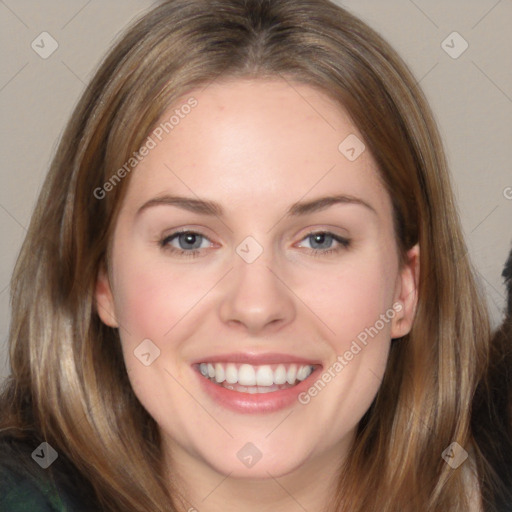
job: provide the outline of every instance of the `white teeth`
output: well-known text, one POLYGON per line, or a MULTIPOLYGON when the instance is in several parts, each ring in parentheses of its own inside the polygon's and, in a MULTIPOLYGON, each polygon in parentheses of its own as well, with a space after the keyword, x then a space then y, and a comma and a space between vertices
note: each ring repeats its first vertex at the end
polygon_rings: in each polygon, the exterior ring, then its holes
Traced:
POLYGON ((299 368, 297 372, 297 379, 301 381, 302 381, 309 376, 310 372, 311 374, 309 367, 305 366, 303 366, 299 368))
POLYGON ((225 379, 225 373, 223 365, 219 364, 218 362, 215 366, 215 379, 217 383, 222 383, 225 379))
POLYGON ((274 384, 274 378, 272 370, 269 365, 260 366, 257 370, 256 375, 256 384, 259 386, 270 386, 274 384))
POLYGON ((296 380, 296 374, 297 370, 296 365, 292 364, 289 368, 287 374, 287 382, 290 384, 294 384, 296 380))
POLYGON ((287 374, 285 366, 281 364, 276 369, 274 373, 274 383, 278 385, 280 385, 284 384, 287 380, 287 374))
POLYGON ((254 367, 250 365, 246 364, 242 364, 239 369, 238 374, 238 383, 244 386, 256 386, 256 375, 254 367))
POLYGON ((265 365, 255 366, 248 364, 242 364, 238 366, 234 363, 201 363, 199 366, 199 372, 205 377, 219 384, 225 382, 225 387, 238 384, 238 389, 242 386, 247 387, 248 392, 253 392, 249 388, 258 386, 264 390, 255 392, 267 392, 267 388, 277 385, 283 385, 287 383, 294 386, 299 381, 305 380, 313 372, 314 368, 312 365, 280 364, 272 369, 271 365, 265 365))
POLYGON ((237 383, 238 381, 238 373, 235 365, 231 363, 226 365, 226 371, 225 373, 226 377, 226 381, 231 384, 237 383))

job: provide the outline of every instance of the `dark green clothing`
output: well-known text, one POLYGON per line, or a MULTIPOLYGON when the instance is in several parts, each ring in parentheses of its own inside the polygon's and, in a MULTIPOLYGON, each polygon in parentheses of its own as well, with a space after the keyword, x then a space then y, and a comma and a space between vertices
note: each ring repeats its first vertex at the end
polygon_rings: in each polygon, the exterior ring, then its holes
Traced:
POLYGON ((59 454, 57 458, 48 468, 44 469, 32 458, 32 454, 41 443, 36 441, 20 441, 3 435, 0 439, 0 512, 99 512, 100 508, 96 504, 92 492, 87 483, 83 482, 63 455, 59 454))

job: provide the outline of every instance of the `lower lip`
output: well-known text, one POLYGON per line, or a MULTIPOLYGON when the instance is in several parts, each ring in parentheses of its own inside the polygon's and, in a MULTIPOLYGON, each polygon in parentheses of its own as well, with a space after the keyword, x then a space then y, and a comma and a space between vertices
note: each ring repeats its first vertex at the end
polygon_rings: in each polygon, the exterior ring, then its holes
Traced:
POLYGON ((204 391, 217 403, 226 408, 236 412, 245 413, 269 413, 284 409, 298 402, 298 395, 308 389, 321 367, 314 370, 307 378, 295 386, 282 390, 275 391, 267 393, 256 393, 252 394, 243 392, 234 391, 212 382, 203 376, 195 369, 194 372, 197 376, 204 391))

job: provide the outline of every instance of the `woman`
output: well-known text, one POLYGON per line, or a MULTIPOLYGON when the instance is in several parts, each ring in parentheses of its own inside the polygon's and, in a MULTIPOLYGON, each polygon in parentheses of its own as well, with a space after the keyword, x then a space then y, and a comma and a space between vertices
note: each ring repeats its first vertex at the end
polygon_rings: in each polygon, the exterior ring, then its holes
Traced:
POLYGON ((470 424, 470 402, 488 361, 489 326, 481 293, 475 285, 460 228, 439 135, 423 95, 401 59, 372 29, 329 1, 177 0, 164 2, 131 28, 111 51, 77 106, 59 147, 40 198, 13 277, 13 319, 10 338, 12 375, 3 392, 1 426, 11 453, 26 451, 29 470, 4 456, 9 491, 6 503, 13 511, 25 493, 11 475, 20 475, 56 508, 147 511, 236 509, 249 510, 437 511, 493 510, 481 499, 479 487, 490 485, 485 459, 475 450, 470 424))

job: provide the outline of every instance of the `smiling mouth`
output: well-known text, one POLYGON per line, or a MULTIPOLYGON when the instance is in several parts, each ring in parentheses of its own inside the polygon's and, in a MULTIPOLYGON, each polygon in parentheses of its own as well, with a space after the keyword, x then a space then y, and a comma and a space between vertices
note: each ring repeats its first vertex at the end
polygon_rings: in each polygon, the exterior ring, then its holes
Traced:
POLYGON ((302 364, 288 363, 257 365, 233 363, 210 363, 204 362, 193 366, 206 379, 219 386, 234 391, 252 394, 273 392, 291 388, 308 378, 321 365, 311 364, 302 364))

